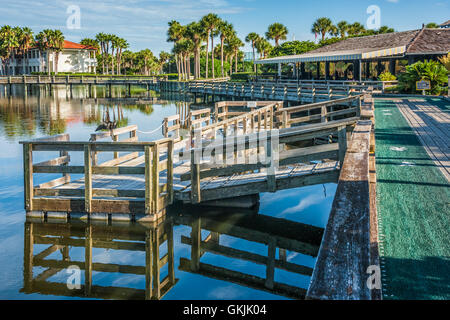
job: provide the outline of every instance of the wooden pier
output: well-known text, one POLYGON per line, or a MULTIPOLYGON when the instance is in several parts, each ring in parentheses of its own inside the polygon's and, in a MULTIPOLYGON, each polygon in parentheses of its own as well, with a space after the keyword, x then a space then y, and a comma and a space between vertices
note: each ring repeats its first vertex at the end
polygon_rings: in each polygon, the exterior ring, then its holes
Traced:
POLYGON ((136 86, 145 87, 147 91, 152 90, 159 90, 159 85, 160 81, 155 77, 137 77, 93 76, 71 76, 69 75, 65 76, 16 76, 0 77, 0 83, 4 88, 4 93, 11 95, 13 85, 23 86, 25 88, 24 92, 28 92, 32 86, 48 86, 50 93, 55 86, 65 86, 71 94, 74 86, 87 86, 91 94, 93 86, 101 86, 105 87, 109 97, 112 97, 112 88, 115 86, 124 86, 127 90, 128 96, 131 96, 131 87, 136 86))
MULTIPOLYGON (((164 214, 165 208, 176 200, 192 203, 200 203, 279 190, 320 183, 337 181, 352 129, 358 120, 361 95, 337 101, 284 109, 281 103, 272 103, 241 115, 213 123, 206 117, 191 121, 191 133, 183 139, 178 135, 171 137, 179 128, 178 124, 166 128, 167 138, 152 142, 139 142, 136 134, 137 126, 132 126, 92 135, 89 142, 70 141, 68 134, 22 142, 24 153, 25 208, 27 212, 65 212, 71 215, 86 214, 92 219, 114 219, 117 214, 127 215, 131 219, 143 218, 156 220, 164 214), (37 163, 33 163, 34 153, 57 154, 55 158, 37 163), (35 174, 45 174, 52 177, 50 181, 37 185, 33 183, 35 174), (75 158, 82 160, 79 165, 73 163, 75 158), (106 159, 107 154, 113 155, 113 159, 106 159)), ((177 116, 166 119, 165 123, 176 120, 177 116)), ((205 111, 200 111, 196 116, 201 116, 205 111)))
POLYGON ((213 100, 219 97, 226 99, 231 98, 238 100, 246 99, 253 100, 259 99, 264 100, 286 101, 292 104, 301 104, 319 102, 344 98, 353 95, 357 95, 367 91, 382 92, 384 87, 382 82, 371 81, 363 82, 341 81, 303 80, 301 81, 275 82, 252 82, 244 83, 240 82, 218 81, 194 81, 184 82, 162 81, 160 87, 160 91, 190 93, 196 96, 203 96, 207 101, 210 96, 213 100))

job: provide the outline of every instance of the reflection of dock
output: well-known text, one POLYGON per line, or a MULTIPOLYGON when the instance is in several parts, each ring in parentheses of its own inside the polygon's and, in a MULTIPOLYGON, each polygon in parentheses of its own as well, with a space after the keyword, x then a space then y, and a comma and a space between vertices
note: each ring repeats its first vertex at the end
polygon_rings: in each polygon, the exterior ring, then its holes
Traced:
POLYGON ((63 296, 108 299, 161 299, 177 282, 174 271, 173 226, 172 221, 168 220, 158 225, 149 226, 137 225, 127 225, 123 227, 77 223, 66 224, 61 222, 57 224, 25 222, 24 279, 24 287, 22 291, 28 294, 35 293, 63 296), (93 262, 93 252, 96 248, 101 249, 145 253, 145 266, 141 266, 93 262), (124 287, 99 286, 93 284, 93 272, 129 274, 145 276, 145 289, 139 289, 124 287), (80 289, 69 289, 67 283, 48 281, 54 276, 64 270, 75 266, 84 271, 84 284, 80 284, 80 289), (73 248, 85 248, 84 261, 75 261, 71 259, 70 250, 73 248), (161 280, 161 268, 168 265, 168 275, 161 280), (160 246, 164 247, 167 242, 167 253, 160 259, 160 246), (32 275, 34 267, 46 269, 37 276, 32 275), (46 249, 36 253, 35 245, 46 245, 46 249), (60 259, 49 259, 50 255, 60 252, 60 259))
POLYGON ((311 276, 313 270, 309 267, 296 264, 287 261, 286 250, 312 256, 317 256, 323 233, 323 229, 283 219, 260 215, 237 215, 211 218, 186 216, 177 218, 177 222, 192 226, 191 237, 182 237, 181 242, 191 246, 191 259, 181 258, 179 268, 183 271, 195 273, 208 277, 231 282, 259 290, 295 299, 303 299, 306 293, 306 289, 279 282, 275 279, 275 270, 278 269, 301 275, 311 276), (266 266, 266 277, 264 278, 217 266, 200 262, 201 258, 206 252, 238 260, 246 261, 266 266), (267 245, 267 255, 262 255, 227 246, 220 244, 220 238, 221 234, 257 243, 267 245), (201 237, 201 230, 207 230, 211 233, 202 241, 201 237))

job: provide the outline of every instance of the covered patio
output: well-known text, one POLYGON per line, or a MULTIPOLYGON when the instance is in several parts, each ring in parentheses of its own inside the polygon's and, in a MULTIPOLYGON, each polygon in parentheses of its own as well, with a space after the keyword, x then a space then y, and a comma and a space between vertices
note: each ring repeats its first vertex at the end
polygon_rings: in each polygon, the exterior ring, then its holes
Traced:
POLYGON ((278 77, 302 80, 353 80, 357 81, 370 80, 376 80, 382 72, 389 71, 392 75, 397 75, 404 70, 405 66, 421 60, 430 59, 434 60, 450 51, 450 29, 424 29, 362 37, 351 38, 299 55, 284 56, 254 61, 258 65, 278 65, 278 77))

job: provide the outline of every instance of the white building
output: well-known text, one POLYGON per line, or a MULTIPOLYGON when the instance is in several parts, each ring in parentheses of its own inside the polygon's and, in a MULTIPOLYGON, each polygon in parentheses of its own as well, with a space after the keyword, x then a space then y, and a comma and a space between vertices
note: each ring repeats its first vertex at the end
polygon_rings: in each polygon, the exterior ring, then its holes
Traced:
MULTIPOLYGON (((64 43, 64 49, 59 54, 57 70, 59 72, 86 73, 94 73, 96 69, 97 63, 96 56, 95 58, 96 49, 92 47, 79 44, 65 40, 64 43)), ((56 72, 56 55, 51 52, 41 52, 38 48, 33 48, 28 51, 25 58, 20 55, 12 56, 10 60, 2 69, 8 68, 7 75, 13 75, 30 74, 33 72, 48 72, 47 65, 47 54, 50 54, 49 59, 49 64, 50 72, 56 72)))

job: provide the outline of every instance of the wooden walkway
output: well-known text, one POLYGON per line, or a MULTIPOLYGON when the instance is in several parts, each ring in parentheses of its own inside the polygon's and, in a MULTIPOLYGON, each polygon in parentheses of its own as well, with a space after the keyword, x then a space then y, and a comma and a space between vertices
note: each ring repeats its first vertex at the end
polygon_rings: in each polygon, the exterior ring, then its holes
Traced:
POLYGON ((124 214, 143 215, 152 220, 160 218, 164 213, 167 206, 176 201, 194 204, 239 197, 315 184, 337 181, 352 129, 361 115, 361 96, 337 100, 296 107, 285 108, 278 102, 259 102, 251 111, 237 112, 227 108, 221 111, 222 102, 215 110, 221 113, 216 122, 211 121, 210 109, 190 111, 187 122, 191 128, 190 135, 183 140, 180 136, 180 115, 167 118, 163 124, 166 138, 152 142, 138 142, 136 125, 91 135, 90 142, 71 141, 68 134, 22 142, 24 149, 25 205, 27 212, 103 213, 106 219, 112 214, 124 214), (38 163, 33 163, 33 153, 42 151, 59 152, 59 157, 38 163), (33 174, 62 174, 62 177, 33 186, 33 174), (83 165, 72 164, 71 154, 83 152, 83 165), (111 160, 103 161, 105 153, 114 155, 111 160), (83 175, 73 180, 70 175, 83 175), (109 137, 114 142, 102 142, 109 137))
POLYGON ((450 114, 429 102, 422 99, 406 99, 400 100, 396 99, 395 102, 402 114, 416 134, 430 157, 446 178, 450 183, 450 114))
POLYGON ((195 96, 232 98, 237 100, 242 99, 280 100, 295 104, 300 104, 320 102, 324 101, 341 99, 353 95, 357 95, 367 91, 373 92, 376 91, 381 92, 383 89, 383 83, 378 81, 368 81, 364 82, 352 81, 340 81, 303 80, 299 81, 275 82, 248 82, 210 81, 191 81, 187 82, 167 81, 160 81, 160 92, 171 92, 190 93, 195 96))

